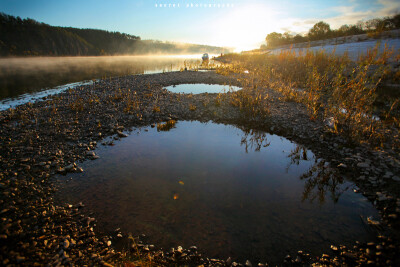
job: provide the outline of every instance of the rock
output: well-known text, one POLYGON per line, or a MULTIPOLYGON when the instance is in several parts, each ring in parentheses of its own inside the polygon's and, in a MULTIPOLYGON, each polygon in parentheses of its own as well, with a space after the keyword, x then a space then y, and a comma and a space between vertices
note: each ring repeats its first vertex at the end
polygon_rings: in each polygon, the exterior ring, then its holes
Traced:
POLYGON ((67 249, 70 245, 70 243, 68 239, 65 239, 63 243, 63 244, 64 249, 67 249))
POLYGON ((117 131, 118 137, 123 138, 128 137, 128 135, 120 131, 117 131))
POLYGON ((58 173, 62 174, 66 174, 66 172, 67 172, 65 168, 63 168, 59 167, 56 171, 58 173))
POLYGON ((16 262, 19 263, 21 263, 25 261, 25 257, 21 256, 17 256, 16 258, 16 262))
POLYGON ((387 178, 385 179, 390 178, 393 176, 393 173, 389 171, 387 171, 383 177, 383 178, 387 178))
POLYGON ((383 194, 380 192, 378 192, 376 193, 378 201, 386 201, 387 199, 387 197, 383 194))
POLYGON ((343 163, 341 163, 337 166, 340 168, 347 168, 347 165, 343 163))
POLYGON ((92 157, 96 156, 94 151, 87 151, 86 154, 87 157, 92 157))
POLYGON ((368 168, 371 166, 369 164, 364 162, 365 163, 359 163, 358 162, 357 167, 362 168, 368 168))
POLYGON ((65 167, 64 169, 68 172, 72 172, 76 166, 76 163, 71 164, 66 166, 65 167))
POLYGON ((392 179, 393 180, 397 182, 400 182, 400 177, 396 176, 393 176, 392 179))
POLYGON ((247 267, 251 267, 252 265, 250 261, 248 260, 246 260, 245 265, 247 267))

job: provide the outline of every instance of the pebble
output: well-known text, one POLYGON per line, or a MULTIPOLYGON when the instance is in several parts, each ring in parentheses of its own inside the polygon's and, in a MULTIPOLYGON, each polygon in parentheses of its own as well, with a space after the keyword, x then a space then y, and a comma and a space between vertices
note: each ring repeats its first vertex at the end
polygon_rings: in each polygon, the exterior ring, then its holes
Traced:
POLYGON ((128 137, 128 135, 122 132, 118 131, 117 130, 118 137, 123 138, 128 137))
MULTIPOLYGON (((103 266, 108 266, 105 255, 111 255, 107 259, 120 259, 122 254, 114 254, 111 241, 98 241, 92 227, 87 227, 85 218, 74 217, 80 205, 72 207, 56 206, 51 198, 46 196, 53 194, 48 187, 48 183, 51 173, 58 172, 62 173, 84 171, 75 164, 86 158, 98 156, 92 150, 95 146, 95 140, 102 142, 99 138, 106 137, 116 133, 119 138, 129 136, 121 131, 127 128, 115 124, 124 120, 124 114, 115 107, 107 116, 96 118, 104 114, 94 109, 77 114, 78 119, 70 121, 66 121, 57 135, 64 138, 60 142, 54 141, 54 134, 50 128, 35 131, 29 147, 12 147, 7 156, 3 148, 0 153, 0 164, 9 164, 7 174, 0 173, 0 188, 3 192, 0 202, 2 208, 1 215, 2 219, 11 218, 1 225, 11 234, 1 233, 0 238, 4 244, 10 242, 10 246, 20 250, 24 256, 16 256, 17 252, 12 252, 6 247, 2 254, 11 257, 2 260, 3 265, 15 265, 15 260, 27 265, 31 265, 31 248, 38 261, 43 258, 38 265, 100 265, 100 260, 96 258, 101 257, 103 266), (84 117, 88 114, 96 119, 96 128, 87 129, 88 135, 83 132, 78 131, 90 126, 90 120, 86 126, 84 117), (13 229, 22 227, 28 230, 18 246, 15 241, 20 233, 13 229), (50 261, 52 254, 60 251, 64 261, 57 259, 50 261), (23 162, 19 169, 15 169, 12 160, 18 163, 23 162), (14 214, 19 214, 28 211, 19 218, 14 214), (31 220, 35 225, 25 224, 31 220), (29 183, 25 187, 21 181, 29 183), (23 220, 19 224, 15 223, 20 219, 23 220), (24 195, 27 191, 33 195, 24 195), (28 176, 26 170, 33 176, 28 176), (16 180, 19 184, 14 186, 16 180), (104 134, 97 133, 101 130, 104 134), (81 146, 76 146, 79 141, 81 146), (53 149, 49 144, 54 145, 53 149), (50 208, 53 204, 54 209, 50 208)), ((355 159, 353 149, 342 150, 347 162, 336 165, 341 168, 349 168, 349 172, 357 161, 357 167, 365 169, 379 179, 370 179, 379 182, 384 175, 390 181, 400 181, 398 176, 399 170, 392 167, 394 160, 386 161, 388 167, 380 166, 381 171, 377 168, 371 168, 364 150, 358 150, 359 154, 355 159)), ((15 116, 8 112, 0 112, 0 120, 2 124, 0 131, 4 134, 11 133, 17 137, 22 137, 21 132, 25 127, 14 128, 7 121, 5 114, 10 117, 15 116)), ((336 147, 341 147, 344 142, 331 140, 329 135, 324 135, 322 126, 320 131, 315 134, 298 133, 305 139, 311 136, 318 139, 321 134, 321 140, 336 147)), ((143 119, 136 122, 134 127, 151 125, 154 129, 155 123, 149 119, 153 117, 153 113, 143 112, 143 119)), ((343 252, 341 259, 346 258, 359 259, 360 255, 349 250, 343 252)), ((282 123, 276 124, 269 129, 279 133, 285 129, 285 119, 282 119, 282 123)), ((376 196, 379 201, 392 203, 386 191, 376 196)), ((174 112, 169 111, 159 115, 158 119, 165 119, 176 118, 174 112)), ((177 251, 184 255, 197 254, 197 249, 189 249, 190 253, 179 246, 177 251)), ((72 90, 72 92, 61 96, 66 99, 80 96, 79 90, 72 90)), ((388 218, 397 219, 397 215, 389 207, 386 213, 388 218)), ((369 191, 372 197, 375 193, 371 187, 363 186, 361 192, 369 191)), ((17 115, 21 115, 21 110, 29 108, 29 105, 13 110, 17 115)), ((384 251, 383 256, 388 248, 386 244, 380 249, 378 244, 375 249, 384 251)), ((46 111, 39 108, 41 103, 35 103, 36 111, 46 111)), ((337 161, 331 161, 333 167, 343 158, 337 158, 337 161)), ((367 174, 363 174, 359 178, 361 184, 367 174)), ((204 257, 203 265, 208 266, 208 260, 204 257)), ((295 126, 296 131, 304 131, 301 127, 295 126)), ((142 245, 152 251, 153 247, 149 245, 142 245)), ((215 260, 216 264, 222 264, 223 261, 215 260)), ((292 138, 296 137, 295 132, 291 132, 292 138)), ((246 266, 251 266, 250 261, 246 261, 246 266)), ((297 256, 296 262, 304 258, 297 256)), ((65 104, 66 111, 71 107, 65 104)), ((132 120, 136 120, 136 115, 132 116, 132 120)), ((118 233, 118 237, 123 237, 122 233, 118 233)), ((282 107, 288 104, 282 102, 282 107)), ((291 261, 290 255, 286 260, 291 261)), ((3 138, 2 142, 9 142, 3 138)), ((303 123, 300 119, 297 124, 303 123)), ((61 104, 65 101, 60 99, 61 104)), ((82 89, 83 95, 86 91, 82 89)), ((68 116, 72 114, 65 112, 68 116)), ((110 142, 104 144, 114 144, 110 142)))
POLYGON ((68 239, 65 239, 63 245, 64 249, 67 249, 70 245, 70 241, 69 243, 68 239))
POLYGON ((359 163, 358 162, 357 167, 362 168, 368 168, 371 166, 369 164, 364 162, 365 163, 359 163))
POLYGON ((400 182, 400 177, 396 176, 393 176, 392 179, 393 180, 397 182, 400 182))

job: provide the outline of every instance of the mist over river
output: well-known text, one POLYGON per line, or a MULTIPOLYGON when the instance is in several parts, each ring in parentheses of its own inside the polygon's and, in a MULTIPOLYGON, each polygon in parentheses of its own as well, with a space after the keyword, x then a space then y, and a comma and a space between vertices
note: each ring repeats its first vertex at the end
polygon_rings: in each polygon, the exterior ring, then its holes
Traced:
POLYGON ((67 84, 86 81, 90 81, 96 79, 136 74, 158 73, 182 70, 186 67, 193 68, 201 63, 201 55, 156 55, 154 56, 111 56, 89 57, 58 57, 0 58, 0 100, 14 98, 29 93, 39 92, 48 89, 67 84))

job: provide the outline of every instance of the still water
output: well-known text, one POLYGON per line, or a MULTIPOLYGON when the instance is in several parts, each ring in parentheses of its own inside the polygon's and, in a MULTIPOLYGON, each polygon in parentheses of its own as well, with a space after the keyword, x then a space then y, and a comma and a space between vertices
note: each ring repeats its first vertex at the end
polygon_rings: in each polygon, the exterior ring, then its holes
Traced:
POLYGON ((286 254, 294 255, 299 250, 304 250, 316 255, 329 250, 331 244, 354 244, 355 240, 364 241, 372 239, 373 235, 362 222, 359 216, 377 216, 377 212, 361 194, 352 193, 352 184, 335 175, 322 160, 314 158, 312 152, 282 137, 255 131, 248 131, 227 125, 184 121, 177 123, 175 128, 162 133, 151 127, 133 130, 129 136, 118 141, 111 147, 100 146, 96 151, 100 159, 83 163, 84 173, 59 177, 60 186, 59 197, 71 203, 83 202, 97 220, 98 229, 105 232, 111 232, 120 227, 122 231, 133 235, 146 234, 148 243, 167 249, 181 245, 187 248, 195 245, 208 256, 225 259, 230 256, 237 261, 243 262, 248 258, 252 263, 263 262, 279 264, 286 254))
POLYGON ((175 85, 166 87, 166 89, 174 93, 196 94, 207 93, 225 93, 239 90, 242 88, 235 86, 224 85, 212 84, 178 84, 180 85, 175 85))
MULTIPOLYGON (((201 63, 201 55, 185 55, 183 56, 111 56, 89 57, 42 57, 20 58, 0 58, 0 99, 13 98, 23 94, 41 91, 59 86, 83 81, 118 76, 136 74, 147 74, 181 70, 186 67, 189 69, 196 67, 201 63)), ((215 64, 212 60, 210 63, 215 64)))

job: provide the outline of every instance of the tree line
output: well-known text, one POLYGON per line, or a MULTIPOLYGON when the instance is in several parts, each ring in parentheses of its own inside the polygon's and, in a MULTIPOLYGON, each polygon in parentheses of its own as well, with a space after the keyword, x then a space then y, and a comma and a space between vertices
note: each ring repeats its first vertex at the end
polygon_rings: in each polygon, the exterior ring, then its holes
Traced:
POLYGON ((60 27, 48 25, 29 18, 23 19, 2 13, 0 13, 0 56, 87 56, 110 55, 133 54, 172 54, 195 53, 226 53, 225 49, 220 47, 202 45, 169 43, 151 40, 143 40, 138 36, 117 32, 113 32, 95 29, 83 29, 68 27, 60 27))
POLYGON ((362 34, 366 33, 372 37, 379 36, 379 34, 385 31, 396 29, 400 29, 400 14, 397 14, 391 17, 377 18, 365 21, 360 21, 354 25, 345 24, 335 30, 331 29, 329 24, 323 21, 318 22, 310 29, 306 35, 301 35, 299 34, 293 35, 288 32, 283 33, 272 32, 266 36, 267 48, 271 48, 283 45, 319 40, 362 34))

